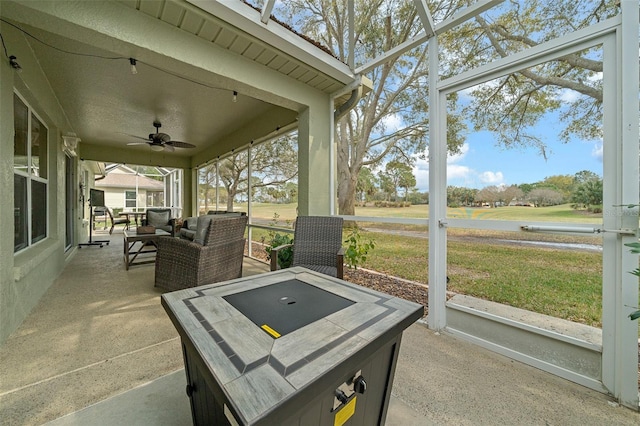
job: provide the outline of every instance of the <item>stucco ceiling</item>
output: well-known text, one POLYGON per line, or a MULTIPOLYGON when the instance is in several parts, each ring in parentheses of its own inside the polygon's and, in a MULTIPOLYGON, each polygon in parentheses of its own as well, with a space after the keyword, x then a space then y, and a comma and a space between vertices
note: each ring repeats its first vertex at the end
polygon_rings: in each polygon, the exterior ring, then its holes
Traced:
MULTIPOLYGON (((102 161, 120 161, 128 155, 139 157, 152 149, 146 144, 131 146, 126 144, 140 141, 155 132, 154 121, 162 122, 161 132, 169 134, 172 140, 194 144, 195 148, 176 148, 175 152, 162 154, 202 161, 204 156, 225 154, 216 150, 216 143, 226 138, 225 149, 231 149, 228 136, 242 133, 242 139, 231 142, 240 147, 294 122, 300 105, 288 99, 254 89, 246 79, 243 83, 204 70, 197 65, 180 61, 162 51, 162 45, 153 37, 161 33, 166 40, 192 40, 201 50, 206 43, 240 58, 238 62, 249 61, 328 95, 355 80, 348 68, 307 41, 273 23, 269 28, 259 22, 259 13, 240 1, 232 4, 213 2, 220 17, 198 8, 191 2, 171 0, 137 1, 122 0, 116 3, 57 3, 62 9, 51 8, 46 2, 37 4, 34 14, 29 3, 3 3, 3 19, 19 28, 33 52, 66 116, 69 127, 81 140, 81 147, 94 147, 103 158, 89 158, 102 161), (108 38, 106 32, 122 23, 130 35, 131 21, 136 23, 146 46, 140 47, 134 42, 108 38), (87 31, 66 20, 64 9, 70 4, 82 9, 78 16, 95 19, 96 31, 87 31), (136 58, 137 74, 132 74, 129 58, 136 58), (106 13, 112 21, 101 21, 100 13, 106 13), (239 92, 234 102, 234 91, 239 92)), ((173 165, 161 158, 154 156, 153 164, 173 165)))
POLYGON ((30 43, 72 127, 83 143, 107 146, 115 149, 150 150, 148 145, 128 146, 127 143, 140 142, 135 136, 146 138, 156 131, 152 124, 156 120, 162 123, 160 131, 169 134, 173 140, 187 142, 197 147, 192 149, 177 148, 172 155, 190 156, 205 148, 218 139, 250 123, 256 118, 276 106, 238 93, 234 103, 232 90, 216 88, 216 84, 210 80, 204 83, 163 70, 158 66, 136 62, 137 75, 132 74, 129 60, 116 54, 34 28, 27 30, 39 40, 46 40, 47 45, 31 39, 30 43), (70 54, 62 51, 84 54, 70 54))

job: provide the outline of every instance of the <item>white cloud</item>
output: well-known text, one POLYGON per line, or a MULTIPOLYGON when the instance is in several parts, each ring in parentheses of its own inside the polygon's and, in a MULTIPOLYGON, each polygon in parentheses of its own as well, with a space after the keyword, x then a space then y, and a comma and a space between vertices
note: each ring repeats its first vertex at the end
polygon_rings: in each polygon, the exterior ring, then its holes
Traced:
POLYGON ((470 147, 468 143, 464 143, 461 147, 459 153, 453 154, 448 154, 447 159, 447 163, 449 164, 453 164, 462 161, 466 156, 469 152, 470 147))
POLYGON ((502 172, 484 171, 486 172, 479 173, 478 176, 480 182, 485 185, 499 185, 504 184, 504 177, 502 172))
POLYGON ((601 162, 603 161, 603 144, 601 143, 596 143, 593 148, 591 153, 592 157, 596 158, 597 159, 601 162))
POLYGON ((566 103, 570 103, 575 101, 580 97, 579 93, 573 90, 567 89, 565 89, 561 91, 559 98, 562 102, 566 103))
MULTIPOLYGON (((447 156, 447 180, 452 185, 460 186, 477 187, 477 183, 482 187, 492 185, 500 186, 505 185, 505 179, 504 174, 500 171, 489 171, 479 172, 463 164, 466 157, 470 152, 469 144, 465 143, 461 148, 459 153, 447 156)), ((413 172, 416 178, 416 185, 419 191, 428 191, 429 185, 429 165, 428 160, 422 160, 416 157, 413 172)))
POLYGON ((386 134, 392 133, 404 127, 404 123, 401 116, 396 114, 392 114, 383 118, 380 123, 384 126, 386 134))

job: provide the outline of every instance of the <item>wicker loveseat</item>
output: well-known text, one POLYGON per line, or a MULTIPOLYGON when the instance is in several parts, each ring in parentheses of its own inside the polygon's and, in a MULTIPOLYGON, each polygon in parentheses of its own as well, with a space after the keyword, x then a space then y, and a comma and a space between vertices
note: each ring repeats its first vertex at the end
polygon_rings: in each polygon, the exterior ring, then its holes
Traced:
POLYGON ((223 281, 241 277, 245 244, 246 240, 244 236, 247 220, 247 215, 230 216, 221 215, 217 216, 211 215, 208 220, 202 220, 200 224, 202 227, 197 234, 202 236, 202 241, 197 237, 192 241, 176 238, 158 238, 155 268, 155 286, 170 291, 223 281))
POLYGON ((205 216, 217 215, 234 216, 247 215, 243 212, 238 212, 216 211, 210 210, 206 215, 198 217, 188 217, 183 221, 182 226, 179 232, 180 238, 185 239, 192 241, 194 240, 198 226, 198 222, 204 220, 205 216))

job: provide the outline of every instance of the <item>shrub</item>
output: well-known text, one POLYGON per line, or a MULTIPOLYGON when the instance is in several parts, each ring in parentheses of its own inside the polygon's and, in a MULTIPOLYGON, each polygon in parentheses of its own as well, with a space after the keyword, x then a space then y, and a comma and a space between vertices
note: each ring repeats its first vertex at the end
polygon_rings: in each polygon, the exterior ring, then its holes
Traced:
MULTIPOLYGON (((275 231, 269 231, 269 242, 265 246, 265 250, 267 254, 267 258, 271 261, 271 250, 280 246, 293 243, 293 237, 287 233, 282 234, 275 231)), ((293 258, 293 247, 286 247, 278 252, 278 257, 277 261, 280 268, 283 269, 288 267, 291 265, 293 258)), ((278 219, 280 214, 274 213, 273 217, 270 223, 270 226, 274 227, 279 225, 278 219)), ((289 222, 288 220, 284 222, 289 226, 289 222)), ((265 238, 263 237, 263 243, 265 243, 265 238)))
POLYGON ((357 266, 366 261, 366 257, 370 250, 374 250, 375 246, 373 239, 366 242, 361 241, 361 236, 359 233, 358 228, 354 227, 347 236, 347 239, 344 241, 347 245, 344 256, 347 264, 349 268, 357 269, 357 266))
MULTIPOLYGON (((275 233, 272 237, 269 245, 265 246, 265 250, 267 254, 267 258, 271 261, 271 253, 272 249, 286 244, 293 244, 293 239, 290 234, 285 234, 275 233)), ((291 265, 293 258, 293 247, 287 247, 278 251, 278 257, 277 261, 280 268, 283 269, 288 267, 291 265)))

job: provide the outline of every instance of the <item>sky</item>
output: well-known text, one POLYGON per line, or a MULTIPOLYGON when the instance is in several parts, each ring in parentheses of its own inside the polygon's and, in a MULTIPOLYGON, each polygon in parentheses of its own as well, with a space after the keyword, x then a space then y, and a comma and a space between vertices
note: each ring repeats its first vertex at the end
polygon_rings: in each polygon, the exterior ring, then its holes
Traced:
MULTIPOLYGON (((573 141, 567 144, 558 142, 550 126, 547 130, 539 130, 545 137, 549 148, 546 161, 535 148, 525 149, 517 148, 505 149, 496 145, 492 134, 486 131, 469 134, 459 154, 449 156, 447 162, 447 185, 479 189, 492 185, 497 186, 539 182, 550 176, 559 175, 573 175, 583 170, 589 170, 602 177, 602 144, 594 142, 573 141)), ((426 160, 417 159, 414 169, 418 191, 428 191, 429 166, 426 160)))
MULTIPOLYGON (((546 160, 536 148, 505 148, 497 144, 494 136, 491 132, 485 131, 468 133, 460 153, 447 156, 447 185, 479 189, 493 185, 497 186, 504 185, 509 186, 542 181, 547 177, 558 175, 573 175, 584 170, 588 170, 602 177, 603 173, 602 150, 602 141, 585 141, 573 139, 567 144, 558 141, 558 135, 567 125, 559 121, 559 112, 547 114, 532 131, 547 145, 546 160)), ((428 191, 429 167, 427 160, 417 159, 414 169, 418 191, 428 191)), ((578 95, 571 90, 563 90, 559 99, 566 105, 575 100, 578 95)), ((468 123, 468 128, 473 129, 472 125, 468 123)), ((464 94, 463 92, 461 98, 464 103, 464 94)), ((595 78, 601 78, 600 74, 595 78)))

